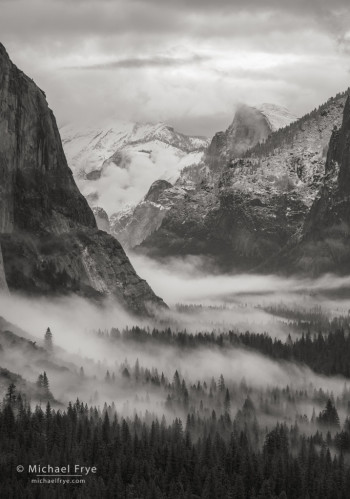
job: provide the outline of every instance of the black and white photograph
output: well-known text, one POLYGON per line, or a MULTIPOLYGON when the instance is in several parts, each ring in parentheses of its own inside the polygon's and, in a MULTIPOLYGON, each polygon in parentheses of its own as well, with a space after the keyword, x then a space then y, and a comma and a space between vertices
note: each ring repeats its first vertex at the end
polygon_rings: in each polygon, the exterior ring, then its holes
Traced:
POLYGON ((0 0, 0 499, 350 499, 350 2, 341 0, 0 0))

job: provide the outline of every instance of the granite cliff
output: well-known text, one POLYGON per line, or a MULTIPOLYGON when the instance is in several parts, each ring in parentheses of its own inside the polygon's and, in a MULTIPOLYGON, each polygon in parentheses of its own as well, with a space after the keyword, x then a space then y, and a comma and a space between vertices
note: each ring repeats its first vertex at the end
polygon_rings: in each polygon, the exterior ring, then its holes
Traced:
POLYGON ((12 63, 4 47, 0 45, 0 241, 7 284, 10 291, 42 295, 76 293, 83 296, 98 298, 108 295, 115 296, 123 306, 137 313, 147 313, 148 305, 164 305, 163 301, 155 295, 147 283, 137 275, 119 242, 105 233, 98 230, 94 216, 85 199, 76 186, 72 173, 67 164, 55 118, 46 101, 45 94, 22 72, 12 63))
POLYGON ((289 244, 281 252, 275 262, 267 262, 266 269, 316 275, 328 272, 333 272, 347 276, 350 272, 350 100, 348 96, 344 109, 342 122, 340 127, 335 127, 330 139, 323 181, 301 230, 289 244))
POLYGON ((226 165, 228 161, 241 156, 247 151, 258 144, 263 142, 274 132, 279 129, 284 127, 297 120, 297 117, 292 114, 285 108, 271 104, 264 104, 259 107, 254 107, 243 104, 237 106, 233 121, 226 131, 216 133, 211 142, 206 155, 206 162, 212 170, 216 171, 220 170, 226 165))

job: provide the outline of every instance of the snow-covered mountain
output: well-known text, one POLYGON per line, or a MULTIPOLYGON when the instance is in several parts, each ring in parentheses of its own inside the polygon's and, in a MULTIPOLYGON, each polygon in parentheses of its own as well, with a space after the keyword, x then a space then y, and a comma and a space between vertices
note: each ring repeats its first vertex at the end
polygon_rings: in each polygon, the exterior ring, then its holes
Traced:
POLYGON ((234 118, 227 130, 216 133, 211 142, 206 159, 206 160, 212 171, 220 171, 223 167, 230 159, 239 157, 247 151, 259 143, 264 143, 272 133, 287 126, 291 123, 297 120, 296 116, 289 112, 286 108, 272 104, 263 104, 259 106, 252 107, 245 104, 239 104, 236 109, 234 118))
POLYGON ((346 93, 342 93, 331 99, 319 108, 288 125, 273 131, 273 127, 287 124, 291 115, 273 106, 265 105, 260 109, 246 106, 239 107, 232 123, 225 132, 220 132, 215 135, 199 166, 184 169, 176 184, 171 186, 159 185, 151 200, 148 196, 132 210, 120 217, 112 217, 111 232, 127 247, 145 251, 150 256, 156 257, 193 254, 214 257, 216 263, 224 268, 240 271, 254 268, 279 251, 302 226, 316 196, 323 178, 328 144, 334 126, 340 126, 346 93))
POLYGON ((327 273, 332 273, 345 276, 350 274, 350 156, 350 97, 347 97, 340 127, 337 122, 330 139, 322 182, 308 214, 302 228, 276 258, 264 262, 262 270, 270 272, 274 271, 294 272, 316 276, 327 273))
MULTIPOLYGON (((264 104, 258 107, 253 107, 241 104, 237 106, 233 121, 225 132, 218 132, 214 137, 204 155, 201 163, 184 168, 175 184, 171 185, 164 183, 156 182, 142 201, 137 205, 113 214, 110 220, 111 232, 127 247, 134 247, 143 243, 146 238, 159 229, 169 211, 179 209, 185 204, 184 199, 194 200, 198 186, 205 186, 206 200, 215 203, 216 198, 211 195, 207 186, 214 183, 214 177, 218 176, 228 161, 243 154, 249 149, 266 140, 275 131, 288 125, 298 119, 285 108, 272 104, 264 104)), ((200 208, 200 204, 195 200, 193 206, 198 216, 203 218, 204 214, 200 208)), ((242 175, 243 177, 249 173, 245 171, 242 175)))
POLYGON ((66 156, 80 190, 84 194, 91 206, 100 206, 109 214, 141 200, 153 182, 158 179, 163 179, 174 183, 178 178, 182 169, 187 166, 199 164, 208 145, 208 139, 201 137, 191 137, 178 132, 164 123, 152 124, 129 123, 113 120, 102 124, 86 125, 82 126, 76 123, 63 126, 60 131, 66 156))

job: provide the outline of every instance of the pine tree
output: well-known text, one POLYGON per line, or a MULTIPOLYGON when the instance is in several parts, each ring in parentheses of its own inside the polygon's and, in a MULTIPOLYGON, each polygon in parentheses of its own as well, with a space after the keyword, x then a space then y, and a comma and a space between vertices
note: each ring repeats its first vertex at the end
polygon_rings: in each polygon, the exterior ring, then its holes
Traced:
POLYGON ((48 327, 46 331, 44 339, 44 344, 46 349, 50 354, 53 350, 53 339, 51 331, 49 327, 48 327))
POLYGON ((16 386, 14 383, 10 383, 10 384, 8 387, 5 397, 5 401, 9 406, 13 406, 15 404, 16 400, 16 386))
POLYGON ((37 385, 40 397, 49 398, 53 397, 50 391, 49 382, 46 372, 43 372, 45 373, 39 375, 36 384, 37 385))
POLYGON ((222 374, 221 374, 219 379, 218 386, 219 386, 219 390, 220 392, 224 392, 226 388, 224 378, 222 374))
POLYGON ((224 408, 225 412, 229 413, 230 412, 231 404, 230 396, 228 388, 226 388, 224 403, 224 408))
POLYGON ((51 406, 49 401, 48 400, 46 407, 46 411, 45 415, 47 420, 49 420, 51 417, 51 406))
POLYGON ((324 426, 330 426, 339 427, 340 425, 338 413, 336 409, 334 404, 332 403, 331 399, 328 399, 326 405, 325 409, 320 413, 318 418, 317 419, 318 423, 324 426))
POLYGON ((44 370, 43 377, 43 386, 44 392, 46 396, 49 396, 50 392, 49 387, 49 381, 46 373, 44 370))
POLYGON ((173 385, 176 392, 179 392, 181 388, 181 383, 179 374, 177 370, 176 370, 174 374, 173 381, 173 385))
POLYGON ((39 389, 43 388, 43 374, 39 374, 36 384, 39 389))
POLYGON ((135 378, 137 382, 138 381, 140 377, 140 370, 139 361, 137 357, 135 364, 134 371, 135 378))
POLYGON ((105 443, 107 443, 109 440, 110 428, 110 423, 107 411, 105 414, 103 423, 102 428, 102 437, 105 443))

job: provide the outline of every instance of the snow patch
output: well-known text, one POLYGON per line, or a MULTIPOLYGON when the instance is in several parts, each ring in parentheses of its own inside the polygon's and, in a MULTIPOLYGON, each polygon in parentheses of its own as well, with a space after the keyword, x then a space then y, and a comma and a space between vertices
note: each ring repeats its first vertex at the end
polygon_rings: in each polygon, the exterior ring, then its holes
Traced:
POLYGON ((299 118, 293 114, 287 108, 275 104, 265 103, 256 108, 264 115, 268 122, 272 131, 276 131, 281 128, 283 128, 287 126, 299 118))

